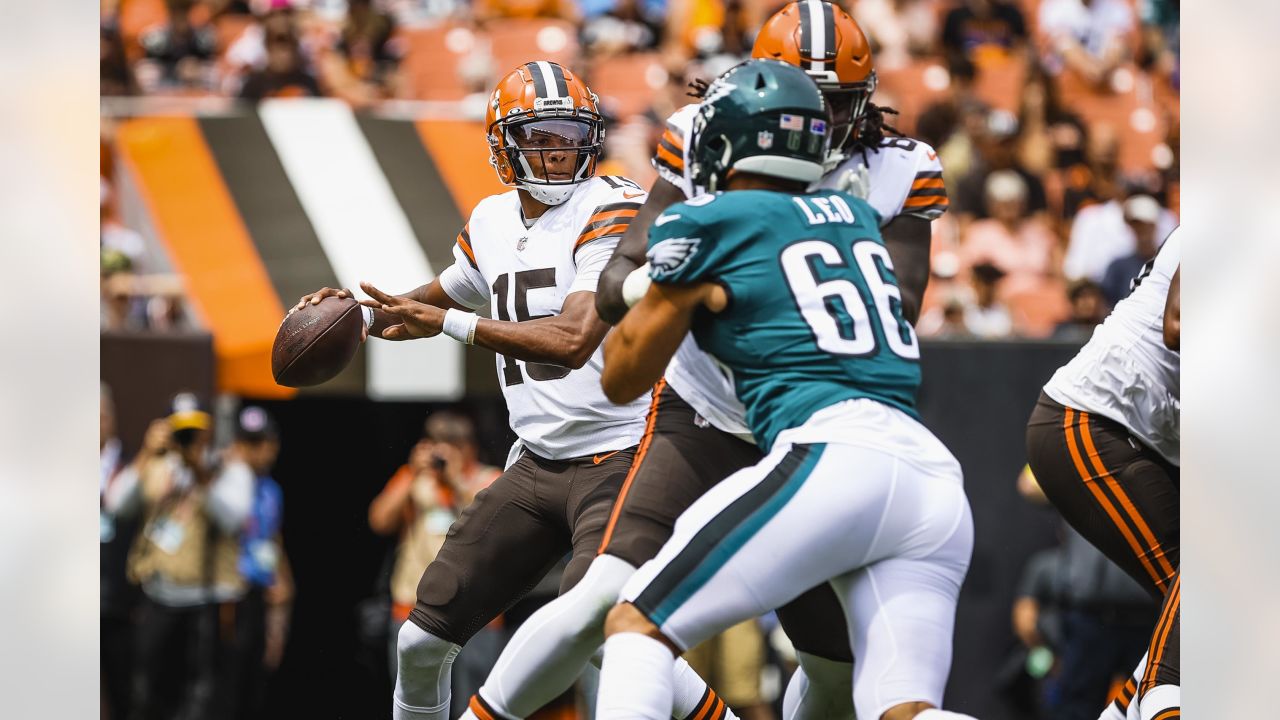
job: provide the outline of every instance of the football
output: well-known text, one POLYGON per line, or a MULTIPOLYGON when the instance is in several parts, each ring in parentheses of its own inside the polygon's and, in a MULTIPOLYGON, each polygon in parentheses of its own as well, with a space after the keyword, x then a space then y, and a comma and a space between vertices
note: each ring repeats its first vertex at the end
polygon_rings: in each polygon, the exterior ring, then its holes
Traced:
POLYGON ((328 297, 316 305, 309 304, 286 317, 275 336, 272 352, 272 373, 277 384, 289 387, 302 387, 318 385, 332 379, 347 366, 361 343, 361 326, 364 321, 359 304, 351 298, 328 297))

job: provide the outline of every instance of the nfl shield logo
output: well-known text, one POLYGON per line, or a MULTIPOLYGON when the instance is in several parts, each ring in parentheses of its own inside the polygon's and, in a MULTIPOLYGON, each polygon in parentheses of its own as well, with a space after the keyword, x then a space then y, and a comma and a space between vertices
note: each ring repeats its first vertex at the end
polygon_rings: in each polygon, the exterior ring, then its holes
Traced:
POLYGON ((760 131, 757 136, 757 144, 760 149, 768 149, 772 147, 773 143, 773 133, 766 131, 760 131))

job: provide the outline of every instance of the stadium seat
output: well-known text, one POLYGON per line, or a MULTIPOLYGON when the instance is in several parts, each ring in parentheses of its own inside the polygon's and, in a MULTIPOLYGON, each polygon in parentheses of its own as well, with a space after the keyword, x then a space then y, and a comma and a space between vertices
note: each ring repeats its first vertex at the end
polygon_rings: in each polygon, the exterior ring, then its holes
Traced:
POLYGON ((1161 98, 1158 89, 1160 83, 1131 64, 1117 70, 1110 88, 1101 91, 1091 88, 1072 73, 1064 72, 1057 77, 1058 88, 1063 104, 1078 113, 1089 125, 1106 124, 1113 126, 1120 132, 1120 166, 1126 170, 1138 170, 1152 167, 1152 149, 1164 141, 1168 124, 1166 113, 1169 109, 1177 111, 1176 96, 1168 92, 1161 98))
POLYGON ((562 20, 534 19, 497 19, 486 24, 486 34, 491 44, 495 81, 517 67, 533 59, 553 61, 570 68, 575 68, 579 50, 576 25, 562 20))
POLYGON ((1006 303, 1012 317, 1016 333, 1028 337, 1047 337, 1052 333, 1056 324, 1069 316, 1070 310, 1065 283, 1058 280, 1041 283, 1023 291, 1003 294, 1002 300, 1006 303))
POLYGON ((1017 114, 1021 101, 1021 93, 1027 78, 1027 65, 1019 58, 1010 57, 1000 60, 992 60, 982 63, 977 70, 974 90, 979 98, 994 108, 1017 114))
POLYGON ((921 59, 899 68, 878 72, 880 88, 877 92, 877 103, 888 104, 900 112, 900 116, 891 121, 897 128, 908 134, 914 133, 918 117, 925 108, 945 97, 950 83, 950 76, 942 59, 921 59))
POLYGON ((644 112, 651 104, 654 94, 667 81, 667 74, 661 63, 657 53, 637 53, 603 60, 592 69, 590 80, 592 89, 600 96, 610 112, 621 119, 644 112))
POLYGON ((402 35, 406 45, 406 52, 400 65, 404 80, 401 91, 403 97, 421 100, 452 101, 459 100, 467 95, 467 89, 459 72, 461 61, 477 47, 483 45, 483 38, 462 24, 454 23, 444 23, 436 26, 403 30, 402 35))

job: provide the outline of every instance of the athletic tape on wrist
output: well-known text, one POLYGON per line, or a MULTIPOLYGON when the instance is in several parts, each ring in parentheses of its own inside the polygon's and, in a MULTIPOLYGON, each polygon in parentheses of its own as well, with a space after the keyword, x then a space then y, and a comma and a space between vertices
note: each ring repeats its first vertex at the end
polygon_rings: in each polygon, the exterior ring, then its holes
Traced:
POLYGON ((366 330, 370 330, 374 324, 375 316, 373 308, 365 306, 361 306, 363 314, 366 330))
POLYGON ((475 331, 479 318, 475 313, 462 311, 455 309, 447 309, 443 321, 442 332, 460 342, 470 345, 474 344, 475 331))

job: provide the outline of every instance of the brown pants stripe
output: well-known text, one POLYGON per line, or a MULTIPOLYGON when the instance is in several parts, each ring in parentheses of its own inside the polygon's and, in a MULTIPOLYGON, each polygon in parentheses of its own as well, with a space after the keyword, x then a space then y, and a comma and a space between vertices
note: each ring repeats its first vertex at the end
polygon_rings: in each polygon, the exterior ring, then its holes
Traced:
POLYGON ((659 401, 666 384, 665 378, 661 378, 655 385, 652 391, 652 397, 647 419, 645 430, 630 469, 616 498, 598 550, 598 554, 603 553, 611 538, 627 494, 651 444, 658 415, 659 401))
MULTIPOLYGON (((1081 411, 1079 434, 1100 482, 1095 482, 1095 476, 1085 465, 1073 430, 1075 410, 1066 407, 1063 426, 1069 451, 1082 481, 1090 491, 1100 506, 1116 526, 1161 593, 1167 593, 1167 586, 1164 580, 1165 575, 1159 572, 1149 559, 1149 555, 1157 557, 1165 565, 1169 565, 1164 552, 1133 504, 1115 479, 1102 464, 1088 428, 1088 413, 1081 411), (1128 519, 1127 523, 1113 502, 1112 496, 1118 501, 1128 519), (1135 526, 1146 546, 1135 536, 1130 523, 1135 526)), ((1173 574, 1170 567, 1167 574, 1173 574)))
POLYGON ((1166 600, 1163 610, 1156 627, 1148 653, 1148 662, 1140 686, 1140 694, 1144 694, 1157 685, 1157 675, 1165 658, 1165 652, 1170 640, 1171 632, 1177 622, 1180 608, 1180 571, 1175 580, 1173 586, 1166 600))

